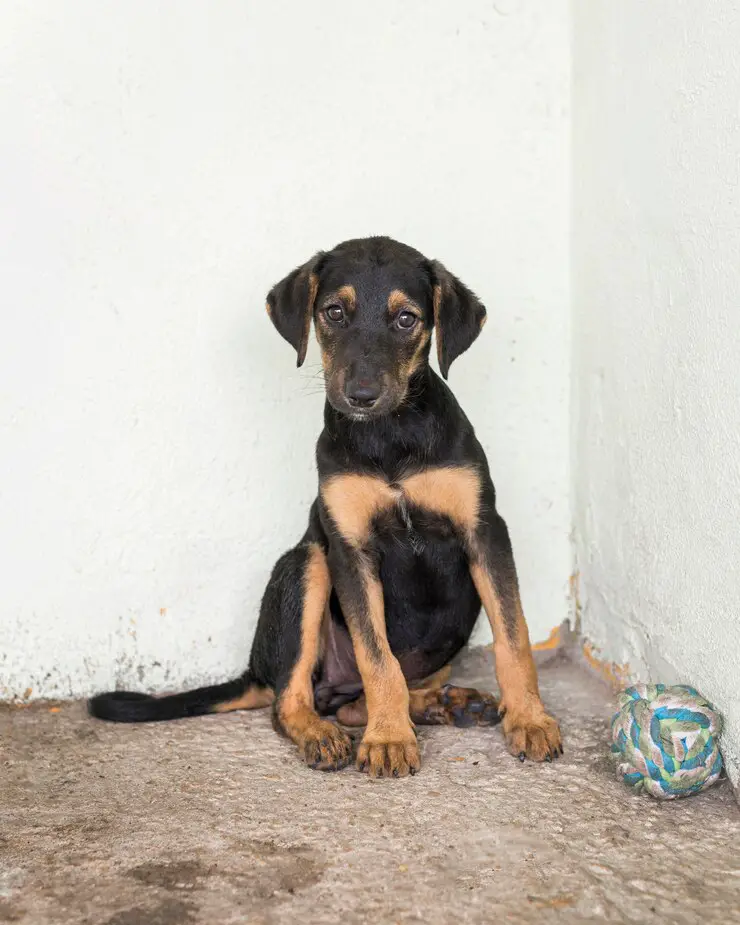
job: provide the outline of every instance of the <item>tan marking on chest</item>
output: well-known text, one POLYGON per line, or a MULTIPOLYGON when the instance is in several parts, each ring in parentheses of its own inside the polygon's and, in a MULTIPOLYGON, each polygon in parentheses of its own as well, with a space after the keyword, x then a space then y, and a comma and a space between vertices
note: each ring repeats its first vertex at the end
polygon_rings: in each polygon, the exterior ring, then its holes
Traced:
POLYGON ((480 491, 480 480, 477 472, 471 467, 454 466, 427 469, 404 479, 401 484, 405 496, 412 504, 426 510, 432 511, 447 517, 455 524, 469 532, 476 529, 478 522, 480 491))
POLYGON ((398 493, 383 478, 358 474, 348 474, 331 477, 322 487, 321 491, 324 502, 331 517, 343 538, 352 545, 360 545, 368 540, 373 519, 381 512, 391 507, 396 501, 398 493))
POLYGON ((428 469, 403 479, 400 485, 392 485, 381 477, 353 474, 336 476, 328 480, 322 488, 322 497, 333 520, 344 539, 353 545, 362 545, 369 537, 374 518, 381 513, 395 507, 407 526, 411 527, 408 506, 412 505, 447 517, 457 526, 467 532, 475 531, 478 521, 480 482, 477 472, 473 468, 456 466, 428 469))

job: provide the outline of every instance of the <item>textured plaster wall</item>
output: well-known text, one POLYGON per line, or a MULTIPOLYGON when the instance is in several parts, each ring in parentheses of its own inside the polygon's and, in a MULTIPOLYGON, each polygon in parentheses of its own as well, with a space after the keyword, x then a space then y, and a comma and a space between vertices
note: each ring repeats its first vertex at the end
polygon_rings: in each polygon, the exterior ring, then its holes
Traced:
POLYGON ((574 301, 574 507, 585 633, 609 656, 654 679, 694 683, 726 713, 725 753, 735 784, 740 775, 740 409, 740 11, 737 4, 665 0, 649 3, 582 0, 574 4, 573 273, 574 301))
POLYGON ((115 683, 159 690, 226 677, 244 666, 263 587, 276 556, 300 537, 315 488, 313 450, 322 408, 315 346, 303 371, 266 320, 263 297, 272 283, 315 250, 356 234, 390 233, 443 260, 485 298, 490 319, 481 341, 452 369, 451 382, 487 448, 504 513, 511 527, 532 634, 540 639, 566 616, 570 553, 568 393, 569 359, 568 227, 569 29, 566 0, 321 2, 111 3, 7 2, 0 8, 0 449, 0 696, 79 696, 115 683))

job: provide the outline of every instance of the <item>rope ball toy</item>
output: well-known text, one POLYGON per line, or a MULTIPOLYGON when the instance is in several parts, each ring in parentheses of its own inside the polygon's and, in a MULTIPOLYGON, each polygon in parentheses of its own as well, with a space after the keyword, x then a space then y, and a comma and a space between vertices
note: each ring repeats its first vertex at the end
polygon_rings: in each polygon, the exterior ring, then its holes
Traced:
POLYGON ((687 685, 669 686, 662 684, 637 684, 622 691, 618 696, 619 709, 612 719, 612 754, 617 760, 617 776, 637 792, 646 792, 659 799, 673 799, 700 792, 717 781, 722 769, 722 759, 718 746, 718 738, 722 730, 722 716, 695 689, 687 685))

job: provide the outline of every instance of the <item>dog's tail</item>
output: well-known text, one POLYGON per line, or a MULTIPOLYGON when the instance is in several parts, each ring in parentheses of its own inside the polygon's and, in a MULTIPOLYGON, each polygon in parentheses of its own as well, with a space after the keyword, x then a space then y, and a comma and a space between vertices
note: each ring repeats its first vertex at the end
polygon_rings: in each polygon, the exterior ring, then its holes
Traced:
POLYGON ((165 721, 208 714, 267 706, 275 699, 272 689, 256 682, 248 670, 239 678, 223 683, 176 694, 158 697, 140 693, 121 691, 102 693, 91 698, 88 704, 89 713, 94 717, 112 722, 129 723, 165 721))

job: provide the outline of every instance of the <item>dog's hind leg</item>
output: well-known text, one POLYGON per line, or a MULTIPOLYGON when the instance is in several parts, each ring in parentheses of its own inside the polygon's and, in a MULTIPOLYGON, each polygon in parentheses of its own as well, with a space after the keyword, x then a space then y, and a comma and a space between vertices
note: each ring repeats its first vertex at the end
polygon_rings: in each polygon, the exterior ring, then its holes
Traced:
POLYGON ((325 553, 317 542, 306 542, 285 554, 276 567, 265 595, 258 633, 270 637, 271 659, 277 668, 275 691, 274 721, 277 728, 297 744, 310 768, 328 771, 337 770, 349 764, 352 758, 351 740, 337 725, 320 717, 315 709, 313 678, 321 656, 322 624, 326 613, 331 584, 325 553))
POLYGON ((498 710, 498 702, 493 695, 476 689, 459 687, 447 684, 440 688, 414 690, 410 692, 410 715, 413 722, 418 725, 451 725, 462 727, 495 725, 501 722, 498 710))
MULTIPOLYGON (((444 669, 425 681, 423 687, 410 688, 409 693, 409 712, 411 721, 416 725, 452 725, 460 727, 497 725, 500 721, 498 700, 491 693, 440 683, 449 676, 449 669, 444 669)), ((348 728, 367 725, 367 706, 363 695, 355 701, 342 706, 337 712, 337 720, 348 728)))

